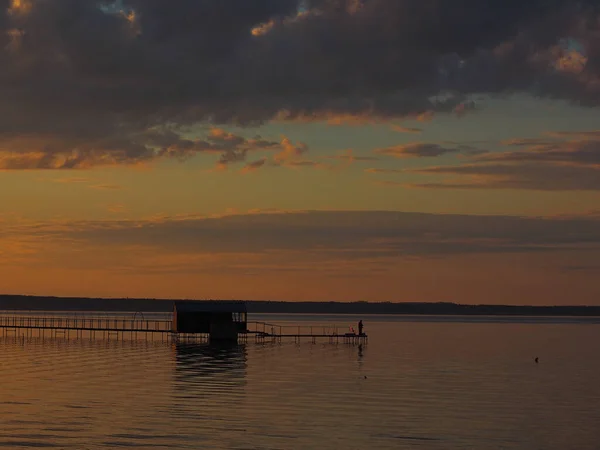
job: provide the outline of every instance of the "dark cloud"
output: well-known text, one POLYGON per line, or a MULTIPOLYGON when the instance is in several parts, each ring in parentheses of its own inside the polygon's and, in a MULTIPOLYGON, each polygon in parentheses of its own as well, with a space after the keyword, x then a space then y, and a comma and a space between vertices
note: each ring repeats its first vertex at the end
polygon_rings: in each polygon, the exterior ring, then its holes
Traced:
MULTIPOLYGON (((232 163, 241 162, 245 161, 248 152, 270 150, 279 151, 283 151, 289 143, 288 139, 284 137, 281 142, 266 140, 260 136, 250 139, 231 133, 219 128, 212 128, 205 139, 190 140, 181 138, 173 133, 168 133, 174 135, 172 140, 166 140, 160 139, 152 144, 161 146, 161 150, 158 153, 159 156, 166 156, 175 157, 182 159, 193 156, 198 153, 222 153, 217 164, 222 167, 232 163)), ((305 144, 300 143, 303 147, 307 148, 305 144)), ((159 138, 165 136, 159 133, 159 138)))
POLYGON ((239 151, 227 151, 226 153, 222 154, 218 161, 218 165, 222 165, 221 166, 237 162, 245 161, 246 159, 247 150, 243 150, 239 151))
MULTIPOLYGON (((427 188, 481 189, 485 188, 500 189, 527 189, 552 191, 585 190, 600 191, 600 139, 596 138, 596 132, 579 132, 575 133, 554 133, 554 140, 535 138, 519 139, 503 142, 504 146, 523 148, 516 151, 468 153, 469 163, 459 165, 439 166, 405 170, 400 172, 430 175, 453 176, 459 177, 449 181, 414 183, 408 186, 427 188), (573 137, 578 139, 568 140, 573 137)), ((385 172, 385 170, 372 170, 372 172, 385 172)))
POLYGON ((558 131, 556 132, 551 132, 547 133, 549 136, 563 138, 567 137, 585 139, 600 139, 600 131, 558 131))
MULTIPOLYGON (((387 116, 423 112, 430 110, 463 112, 475 106, 465 95, 481 92, 488 93, 535 90, 536 94, 589 100, 594 87, 576 74, 557 69, 556 63, 570 49, 561 50, 560 39, 574 33, 579 18, 594 18, 596 12, 587 8, 592 2, 537 1, 518 2, 463 0, 457 2, 437 1, 422 2, 406 0, 373 0, 360 2, 360 7, 354 7, 357 2, 319 2, 323 8, 318 14, 308 14, 300 21, 276 24, 258 43, 263 48, 252 56, 257 64, 278 58, 283 62, 283 68, 264 77, 262 72, 254 70, 261 77, 252 79, 253 85, 265 86, 264 93, 269 94, 267 87, 278 87, 281 94, 292 97, 300 90, 313 94, 296 100, 296 110, 290 105, 290 115, 318 115, 323 113, 366 112, 387 116), (303 54, 301 62, 295 59, 296 54, 303 54), (304 67, 311 69, 308 75, 304 67)), ((593 29, 580 31, 586 36, 593 36, 593 29)), ((593 98, 598 102, 598 91, 593 98)))
POLYGON ((593 166, 542 164, 531 162, 525 162, 518 164, 487 163, 483 164, 468 164, 456 166, 441 166, 410 170, 411 173, 434 175, 453 175, 460 176, 459 180, 443 182, 431 182, 410 184, 411 187, 432 188, 477 189, 525 189, 551 191, 585 190, 596 191, 600 190, 600 168, 593 166))
POLYGON ((1 150, 4 168, 74 168, 100 164, 128 164, 152 159, 157 151, 168 148, 165 154, 181 157, 205 147, 203 143, 186 140, 183 128, 202 122, 252 124, 276 118, 315 119, 343 114, 385 118, 409 116, 424 117, 436 112, 464 112, 476 106, 471 95, 522 92, 574 101, 581 105, 596 106, 600 103, 600 44, 597 0, 428 0, 180 0, 175 7, 169 0, 127 0, 101 7, 93 0, 0 0, 0 146, 11 151, 1 150), (302 3, 307 12, 297 14, 302 3))
POLYGON ((8 170, 27 169, 83 169, 97 166, 124 165, 151 162, 159 158, 173 158, 184 160, 200 153, 221 154, 218 164, 223 165, 231 163, 245 161, 248 152, 257 151, 265 151, 284 152, 291 147, 300 148, 304 152, 309 150, 305 143, 292 144, 285 136, 281 142, 263 139, 260 135, 250 139, 231 133, 219 128, 212 128, 203 139, 187 139, 170 130, 161 130, 153 129, 128 138, 89 140, 82 139, 59 142, 53 141, 47 142, 41 138, 12 139, 0 145, 0 169, 8 170))
MULTIPOLYGON (((325 212, 309 211, 284 213, 261 213, 210 218, 189 217, 142 221, 82 222, 61 225, 57 227, 35 225, 28 229, 19 229, 19 233, 38 234, 43 237, 69 239, 77 242, 105 246, 138 246, 184 253, 267 253, 279 251, 307 251, 358 258, 367 257, 404 257, 412 255, 435 256, 458 254, 569 251, 600 251, 600 224, 597 218, 527 218, 511 216, 477 216, 368 211, 370 212, 325 212)), ((3 232, 9 236, 16 231, 5 227, 3 232)))
POLYGON ((510 147, 528 147, 542 145, 553 145, 557 142, 549 139, 537 138, 522 138, 520 139, 512 139, 500 142, 502 145, 510 147))
POLYGON ((251 162, 250 162, 243 167, 241 171, 245 173, 255 171, 259 169, 264 166, 267 161, 267 159, 265 158, 261 158, 261 159, 251 162))
POLYGON ((578 141, 572 142, 535 145, 527 150, 512 152, 488 153, 477 158, 483 161, 506 162, 542 162, 561 163, 583 165, 600 165, 600 140, 593 140, 589 141, 578 141))
POLYGON ((422 129, 413 127, 406 127, 398 125, 395 125, 391 127, 393 131, 400 132, 398 133, 403 133, 420 134, 422 131, 422 129))
POLYGON ((157 156, 155 150, 145 145, 127 138, 114 137, 94 139, 68 139, 64 140, 49 138, 45 139, 41 138, 34 138, 10 139, 0 144, 0 169, 7 170, 42 169, 65 169, 88 168, 96 166, 128 165, 146 162, 154 160, 157 156))

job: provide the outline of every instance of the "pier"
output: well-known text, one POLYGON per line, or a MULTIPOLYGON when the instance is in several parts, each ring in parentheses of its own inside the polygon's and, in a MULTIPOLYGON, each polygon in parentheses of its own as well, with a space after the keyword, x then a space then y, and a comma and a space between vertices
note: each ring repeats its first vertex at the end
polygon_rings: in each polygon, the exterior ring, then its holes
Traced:
POLYGON ((157 337, 163 340, 168 339, 172 332, 172 320, 166 319, 146 319, 142 313, 135 313, 128 318, 121 315, 113 315, 88 312, 83 313, 73 312, 54 312, 4 311, 0 314, 0 327, 4 337, 11 335, 29 337, 62 337, 115 339, 121 340, 127 337, 138 339, 143 338, 148 339, 157 337))
POLYGON ((247 321, 245 313, 234 312, 232 321, 225 320, 230 316, 222 310, 227 309, 226 305, 219 305, 217 314, 210 321, 205 311, 194 311, 195 317, 183 319, 183 313, 179 311, 179 320, 176 310, 172 313, 123 313, 32 311, 0 311, 0 332, 3 337, 84 339, 125 340, 153 340, 183 342, 210 342, 223 339, 240 343, 254 342, 258 344, 292 342, 299 344, 303 342, 311 343, 348 344, 354 345, 368 343, 368 337, 365 333, 360 335, 348 331, 350 327, 341 325, 283 325, 254 321, 247 321), (228 323, 236 324, 233 328, 228 323))
POLYGON ((348 331, 349 327, 334 325, 329 326, 323 325, 279 325, 262 322, 250 322, 249 327, 245 335, 246 340, 250 336, 254 336, 256 343, 275 342, 281 342, 284 340, 292 340, 296 343, 303 341, 315 344, 319 341, 334 344, 342 343, 349 344, 363 344, 368 342, 368 337, 366 333, 358 334, 348 331))

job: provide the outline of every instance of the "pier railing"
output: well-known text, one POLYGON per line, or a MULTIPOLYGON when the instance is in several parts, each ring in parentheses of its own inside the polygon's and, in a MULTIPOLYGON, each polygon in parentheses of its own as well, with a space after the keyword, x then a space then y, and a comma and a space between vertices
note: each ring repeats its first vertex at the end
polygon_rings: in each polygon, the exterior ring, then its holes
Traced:
MULTIPOLYGON (((69 337, 72 331, 78 337, 88 336, 93 339, 98 331, 104 337, 116 336, 121 339, 125 334, 132 337, 142 334, 145 338, 156 336, 162 339, 173 337, 177 339, 198 340, 208 340, 208 333, 198 333, 190 335, 185 333, 177 333, 173 331, 172 313, 81 312, 9 311, 0 311, 0 327, 3 336, 12 336, 21 335, 33 337, 35 332, 41 338, 46 331, 55 336, 59 335, 69 337)), ((245 343, 249 336, 254 336, 257 342, 281 342, 284 338, 293 339, 297 342, 309 338, 314 344, 319 339, 327 339, 332 343, 343 342, 354 343, 367 342, 367 336, 354 333, 347 325, 315 325, 291 324, 279 325, 266 322, 249 321, 245 332, 240 332, 239 339, 245 343)))
POLYGON ((144 318, 138 314, 125 315, 111 315, 72 313, 63 313, 57 314, 41 312, 11 312, 0 312, 0 327, 9 328, 52 329, 95 331, 101 331, 105 330, 116 331, 143 332, 170 332, 172 327, 172 320, 160 318, 144 318))
POLYGON ((340 336, 350 332, 350 327, 343 325, 277 325, 265 322, 248 322, 248 332, 262 334, 266 336, 305 336, 309 337, 316 336, 340 336))
POLYGON ((283 338, 292 338, 298 343, 304 339, 308 339, 314 343, 319 339, 327 339, 331 343, 336 343, 340 341, 348 343, 366 343, 368 338, 366 334, 357 334, 349 327, 345 325, 277 325, 264 322, 248 322, 248 334, 254 334, 257 342, 263 342, 268 341, 277 342, 281 342, 283 338))

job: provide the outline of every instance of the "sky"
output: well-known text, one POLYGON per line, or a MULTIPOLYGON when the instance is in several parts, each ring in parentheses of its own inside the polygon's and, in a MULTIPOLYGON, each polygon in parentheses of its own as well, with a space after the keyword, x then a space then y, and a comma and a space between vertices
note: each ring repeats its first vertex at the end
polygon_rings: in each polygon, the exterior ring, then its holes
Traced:
POLYGON ((0 293, 32 295, 342 301, 439 302, 525 304, 600 304, 600 0, 289 0, 125 0, 104 3, 88 0, 0 0, 0 293))

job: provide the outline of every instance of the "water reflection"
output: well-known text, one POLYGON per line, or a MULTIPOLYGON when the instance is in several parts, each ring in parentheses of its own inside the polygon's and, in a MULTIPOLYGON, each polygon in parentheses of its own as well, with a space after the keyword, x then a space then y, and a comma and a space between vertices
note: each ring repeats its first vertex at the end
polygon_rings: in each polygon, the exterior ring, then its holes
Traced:
POLYGON ((195 378, 212 377, 216 375, 233 378, 243 378, 245 374, 247 362, 247 354, 245 345, 225 345, 203 344, 177 343, 174 346, 177 373, 179 378, 195 378))
POLYGON ((232 395, 232 391, 238 390, 244 386, 246 382, 247 354, 246 347, 242 345, 222 345, 204 344, 174 343, 173 348, 175 359, 175 387, 177 394, 186 398, 195 397, 205 397, 217 394, 221 396, 232 395))
POLYGON ((362 374, 362 370, 364 367, 364 360, 363 362, 364 354, 364 348, 363 344, 359 344, 357 348, 357 357, 358 367, 362 374))
POLYGON ((0 373, 0 448, 14 449, 52 446, 62 449, 101 448, 420 448, 433 450, 450 448, 597 449, 600 395, 600 330, 599 326, 565 325, 426 323, 369 323, 370 341, 367 345, 293 344, 218 346, 179 343, 102 341, 51 339, 0 339, 2 366, 0 373), (541 356, 537 366, 531 358, 541 356))

